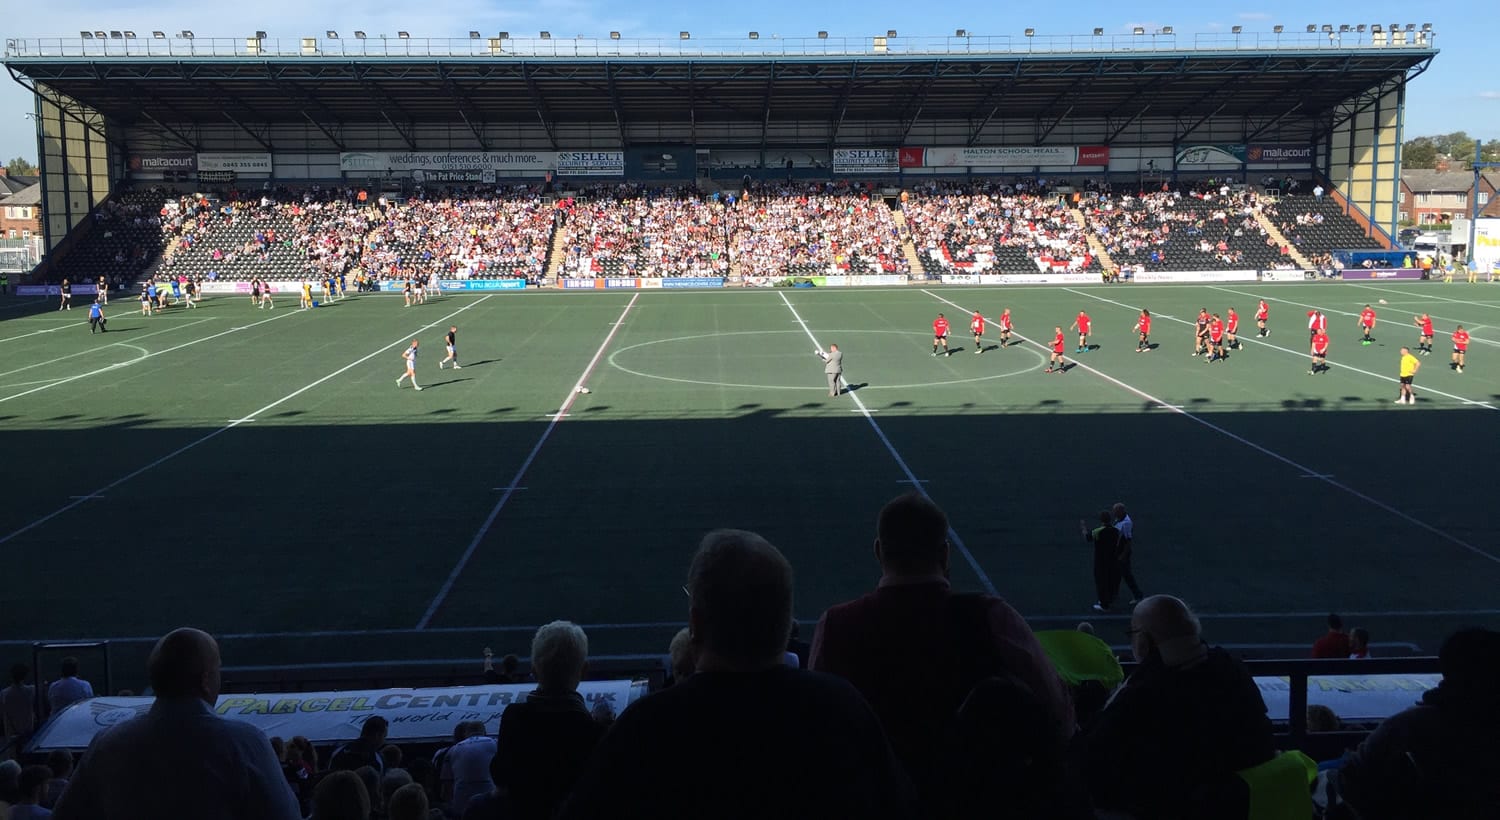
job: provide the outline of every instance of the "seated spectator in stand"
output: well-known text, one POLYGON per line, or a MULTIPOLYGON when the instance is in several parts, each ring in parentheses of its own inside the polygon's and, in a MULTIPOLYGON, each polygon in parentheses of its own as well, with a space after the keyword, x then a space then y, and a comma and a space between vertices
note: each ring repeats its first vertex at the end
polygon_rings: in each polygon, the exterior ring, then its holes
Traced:
POLYGON ((74 702, 94 697, 94 693, 89 682, 78 677, 79 664, 76 658, 66 656, 60 664, 61 677, 49 685, 47 692, 47 697, 50 714, 55 715, 74 702))
POLYGON ((380 778, 379 783, 380 803, 384 814, 389 814, 391 803, 391 799, 396 792, 406 786, 413 784, 413 778, 404 770, 398 769, 393 771, 389 771, 380 778))
POLYGON ((496 740, 486 735, 484 722, 471 721, 460 724, 458 731, 464 736, 447 749, 440 766, 440 794, 447 807, 447 813, 453 816, 461 816, 467 804, 473 797, 489 792, 494 785, 489 776, 489 766, 497 747, 496 740))
POLYGON ((1336 614, 1329 614, 1327 620, 1328 632, 1316 640, 1312 648, 1312 658, 1317 659, 1347 659, 1351 653, 1350 636, 1344 629, 1342 618, 1336 614))
POLYGON ((879 513, 873 553, 883 572, 876 590, 856 600, 830 608, 820 620, 813 639, 810 668, 847 679, 864 695, 881 719, 891 743, 927 803, 942 793, 945 765, 940 754, 948 722, 976 684, 992 675, 1005 675, 1021 681, 1044 704, 1058 743, 1065 743, 1075 730, 1072 706, 1062 682, 1039 642, 1019 613, 997 596, 954 594, 947 579, 950 553, 947 516, 928 497, 912 492, 890 501, 879 513))
POLYGON ((393 744, 387 744, 381 748, 380 753, 384 772, 388 775, 395 772, 402 771, 403 753, 400 747, 393 744))
POLYGON ((552 817, 573 785, 605 730, 594 718, 578 689, 587 667, 588 639, 581 627, 566 621, 556 621, 539 628, 532 642, 532 669, 538 685, 525 701, 508 706, 501 715, 497 738, 498 777, 493 785, 508 795, 511 813, 506 817, 544 819, 552 817))
POLYGON ((811 646, 809 642, 801 639, 799 625, 794 621, 791 628, 791 636, 788 641, 787 650, 798 658, 798 667, 807 669, 810 660, 811 646))
POLYGON ((487 647, 484 651, 484 663, 483 670, 486 684, 508 684, 517 683, 521 680, 518 673, 519 659, 515 654, 508 654, 501 660, 501 668, 497 671, 494 667, 493 652, 487 647))
POLYGON ((1234 773, 1269 761, 1275 754, 1271 724, 1260 692, 1245 666, 1221 648, 1211 647, 1202 639, 1199 621, 1185 603, 1173 596, 1157 595, 1144 599, 1133 611, 1130 630, 1133 652, 1139 664, 1073 749, 1084 784, 1095 808, 1126 812, 1138 818, 1235 820, 1248 812, 1248 787, 1234 773))
POLYGON ((377 715, 367 718, 361 727, 359 737, 338 747, 331 756, 328 767, 332 770, 355 770, 364 766, 369 766, 375 770, 377 775, 383 773, 384 764, 380 754, 381 748, 385 745, 388 729, 388 720, 377 715))
POLYGON ((221 718, 212 711, 220 690, 220 653, 214 638, 197 629, 181 628, 166 635, 155 645, 148 660, 149 676, 156 698, 148 712, 106 728, 95 736, 56 805, 55 817, 85 820, 184 817, 204 819, 249 817, 277 820, 300 818, 298 807, 265 734, 249 724, 221 718))
POLYGON ((1326 732, 1336 732, 1342 730, 1342 722, 1335 711, 1326 705, 1316 704, 1310 704, 1306 709, 1308 731, 1313 733, 1326 732))
POLYGON ((1500 702, 1495 683, 1500 679, 1500 631, 1475 628, 1458 631, 1446 640, 1439 651, 1440 685, 1424 694, 1418 704, 1384 721, 1349 757, 1339 774, 1338 783, 1345 800, 1361 820, 1476 820, 1496 818, 1500 800, 1500 702))
POLYGON ((1350 645, 1348 658, 1353 659, 1366 659, 1371 657, 1369 646, 1369 632, 1363 628, 1354 628, 1350 633, 1350 645))
POLYGON ((336 771, 330 773, 321 780, 315 790, 312 800, 313 810, 308 820, 369 820, 371 813, 371 801, 364 783, 353 771, 336 771))
POLYGON ((40 805, 48 781, 51 777, 51 771, 47 766, 33 765, 24 768, 19 776, 18 800, 7 816, 7 820, 38 820, 52 817, 53 813, 40 805))
POLYGON ((10 806, 19 800, 19 780, 22 769, 21 765, 15 760, 0 761, 0 818, 6 817, 10 806))
POLYGON ((706 535, 688 571, 689 623, 698 657, 698 672, 675 686, 645 697, 626 709, 600 744, 559 817, 758 818, 774 816, 888 818, 917 816, 913 793, 884 736, 877 717, 852 686, 838 678, 786 667, 782 660, 792 618, 792 570, 782 553, 758 534, 721 529, 706 535))
POLYGON ((47 784, 40 805, 49 810, 54 808, 57 801, 67 786, 73 767, 74 762, 71 753, 65 750, 52 750, 47 757, 47 768, 53 773, 47 784))

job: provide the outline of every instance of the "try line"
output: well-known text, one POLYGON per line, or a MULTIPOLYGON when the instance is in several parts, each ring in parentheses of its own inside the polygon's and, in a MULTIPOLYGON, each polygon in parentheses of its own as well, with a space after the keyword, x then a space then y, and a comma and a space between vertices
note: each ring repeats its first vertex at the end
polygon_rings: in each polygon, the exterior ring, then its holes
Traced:
POLYGON ((496 503, 428 606, 415 628, 419 631, 427 628, 478 548, 517 489, 523 489, 522 482, 528 470, 558 424, 568 416, 568 411, 621 326, 640 296, 638 291, 630 299, 556 413, 550 415, 549 422, 496 503))
MULTIPOLYGON (((879 426, 870 410, 853 390, 845 390, 868 422, 873 430, 917 492, 932 501, 925 488, 879 426)), ((987 593, 991 595, 999 595, 996 587, 954 529, 950 526, 948 532, 949 540, 957 547, 976 575, 987 593)), ((778 294, 805 333, 814 343, 819 352, 823 351, 823 347, 808 327, 784 293, 778 294)))
MULTIPOLYGON (((1300 475, 1310 476, 1370 504, 1491 562, 1500 565, 1500 557, 1464 541, 1405 512, 1336 480, 1331 476, 1305 466, 1294 460, 1217 425, 1177 405, 1173 405, 1093 367, 1074 360, 1073 366, 1081 368, 1142 398, 1261 453, 1299 471, 1300 475)), ((974 312, 961 305, 924 289, 922 293, 968 313, 974 312)), ((1047 349, 1045 345, 1018 334, 1013 334, 1024 341, 1047 349)), ((1107 302, 1114 301, 1080 293, 1107 302)))
POLYGON ((68 504, 0 538, 0 546, 31 530, 36 528, 99 496, 228 431, 253 420, 258 416, 306 392, 391 349, 407 342, 413 335, 437 326, 491 298, 490 294, 460 309, 366 355, 253 412, 234 420, 143 466, 86 495, 76 497, 68 504))

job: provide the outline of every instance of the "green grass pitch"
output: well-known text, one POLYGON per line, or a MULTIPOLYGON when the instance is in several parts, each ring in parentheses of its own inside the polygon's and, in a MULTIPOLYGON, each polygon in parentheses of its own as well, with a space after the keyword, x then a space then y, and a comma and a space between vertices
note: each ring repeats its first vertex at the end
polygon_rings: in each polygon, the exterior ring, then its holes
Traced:
POLYGON ((880 505, 916 482, 949 512, 956 537, 951 576, 959 589, 996 589, 1044 629, 1094 620, 1107 640, 1124 643, 1125 614, 1092 618, 1089 554, 1076 522, 1119 499, 1137 518, 1137 574, 1149 592, 1175 592, 1201 609, 1212 641, 1305 649, 1330 609, 1371 630, 1375 641, 1432 649, 1458 624, 1499 624, 1500 551, 1488 513, 1500 434, 1500 286, 1330 283, 1280 285, 944 288, 446 295, 410 309, 391 296, 363 296, 302 312, 285 302, 270 313, 229 295, 146 318, 128 302, 111 305, 108 334, 90 336, 82 307, 60 314, 50 300, 0 299, 0 540, 8 580, 0 660, 29 660, 32 639, 115 639, 127 678, 156 634, 188 622, 224 635, 227 666, 478 658, 482 647, 525 655, 532 627, 558 617, 586 625, 597 656, 659 655, 687 612, 680 588, 696 540, 713 527, 753 528, 784 549, 797 571, 797 616, 804 621, 874 586, 873 519, 880 505), (1215 365, 1190 356, 1193 314, 1237 308, 1246 349, 1215 365), (1417 379, 1418 406, 1394 406, 1398 347, 1416 342, 1413 315, 1432 313, 1439 336, 1417 379), (1053 326, 1067 328, 1081 308, 1094 318, 1093 348, 1062 374, 1042 373, 1053 326), (967 311, 994 318, 1010 306, 1023 341, 974 356, 967 311), (1330 314, 1330 372, 1308 377, 1306 311, 1315 305, 1330 314), (843 348, 852 393, 829 400, 814 346, 843 348), (1454 323, 1473 330, 1472 358, 1463 375, 1446 368, 1454 323), (421 339, 420 392, 395 386, 410 339, 421 339), (953 357, 931 357, 930 321, 941 311, 953 322, 953 357), (1142 305, 1156 315, 1153 353, 1137 354, 1131 328, 1142 305), (438 370, 447 325, 458 325, 462 370, 438 370), (1375 345, 1361 346, 1354 316, 1368 302, 1380 312, 1375 345), (1252 317, 1258 296, 1271 303, 1271 337, 1257 340, 1252 317))

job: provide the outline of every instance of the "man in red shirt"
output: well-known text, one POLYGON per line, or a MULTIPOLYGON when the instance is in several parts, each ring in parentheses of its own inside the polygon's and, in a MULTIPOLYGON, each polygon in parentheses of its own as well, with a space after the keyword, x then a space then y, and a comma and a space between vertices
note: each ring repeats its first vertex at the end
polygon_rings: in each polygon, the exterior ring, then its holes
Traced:
POLYGON ((1224 324, 1219 314, 1212 314, 1209 325, 1210 355, 1207 361, 1211 363, 1223 360, 1225 357, 1223 339, 1224 341, 1224 324))
POLYGON ((1314 642, 1312 649, 1312 658, 1317 659, 1347 659, 1351 651, 1351 643, 1349 634, 1344 630, 1343 622, 1340 616, 1336 614, 1330 614, 1327 619, 1329 631, 1314 642))
POLYGON ((1049 373, 1061 373, 1065 371, 1066 365, 1064 354, 1065 338, 1062 328, 1059 326, 1054 328, 1055 334, 1052 346, 1052 351, 1048 366, 1044 372, 1049 373))
POLYGON ((938 355, 938 346, 941 345, 946 356, 952 356, 948 348, 948 337, 950 326, 944 315, 940 313, 933 323, 933 328, 934 338, 932 356, 935 357, 938 355))
POLYGON ((1462 373, 1464 368, 1466 352, 1470 341, 1470 335, 1462 325, 1458 325, 1452 335, 1454 348, 1452 356, 1452 365, 1457 373, 1462 373))
POLYGON ((1368 346, 1374 341, 1370 335, 1376 321, 1376 313, 1370 305, 1366 304, 1362 310, 1357 323, 1363 332, 1363 337, 1361 343, 1364 346, 1368 346))
POLYGON ((1326 363, 1327 352, 1329 344, 1329 338, 1326 329, 1314 328, 1311 343, 1311 366, 1308 372, 1309 375, 1314 375, 1320 372, 1328 370, 1326 363))
POLYGON ((1227 309, 1226 334, 1226 342, 1229 349, 1240 350, 1241 346, 1237 339, 1238 319, 1238 315, 1234 308, 1232 307, 1227 309))
POLYGON ((1422 355, 1430 355, 1434 333, 1433 323, 1430 315, 1425 313, 1418 317, 1414 317, 1414 322, 1419 328, 1419 344, 1417 352, 1422 355))
POLYGON ((1010 338, 1013 328, 1010 308, 1006 307, 1003 311, 999 319, 1000 331, 1000 349, 1004 349, 1010 345, 1010 338))
POLYGON ((1089 334, 1091 321, 1089 316, 1085 312, 1081 310, 1071 328, 1078 330, 1078 345, 1077 352, 1085 352, 1089 349, 1087 338, 1089 334))
POLYGON ((979 311, 974 311, 971 321, 971 331, 974 337, 975 353, 980 355, 984 350, 982 337, 984 333, 985 325, 985 319, 979 311))
POLYGON ((1150 352, 1151 348, 1149 341, 1149 337, 1152 319, 1148 309, 1143 308, 1134 329, 1138 332, 1139 336, 1136 352, 1150 352))
POLYGON ((1255 316, 1258 330, 1258 336, 1266 338, 1269 334, 1267 324, 1269 313, 1269 307, 1265 300, 1261 299, 1259 302, 1255 316))

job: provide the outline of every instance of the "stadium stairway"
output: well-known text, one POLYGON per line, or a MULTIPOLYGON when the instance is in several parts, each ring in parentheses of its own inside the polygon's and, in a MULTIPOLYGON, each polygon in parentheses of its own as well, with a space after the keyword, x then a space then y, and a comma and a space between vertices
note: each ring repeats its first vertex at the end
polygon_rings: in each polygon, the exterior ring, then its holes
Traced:
POLYGON ((545 279, 557 279, 566 259, 566 237, 561 225, 554 226, 548 259, 543 275, 545 279))
POLYGON ((1302 271, 1311 270, 1313 266, 1297 247, 1293 246, 1275 224, 1262 212, 1257 210, 1254 214, 1256 220, 1267 232, 1270 237, 1281 247, 1288 247, 1290 251, 1290 257, 1302 271))
POLYGON ((1090 249, 1101 268, 1106 271, 1113 271, 1117 270, 1115 263, 1103 244, 1089 227, 1082 211, 1074 207, 1068 210, 1075 222, 1084 229, 1088 244, 1090 249))

